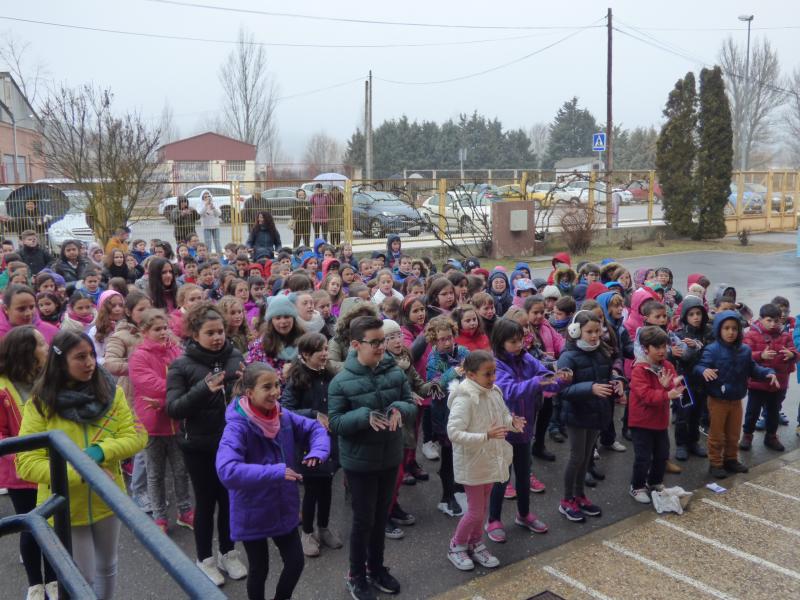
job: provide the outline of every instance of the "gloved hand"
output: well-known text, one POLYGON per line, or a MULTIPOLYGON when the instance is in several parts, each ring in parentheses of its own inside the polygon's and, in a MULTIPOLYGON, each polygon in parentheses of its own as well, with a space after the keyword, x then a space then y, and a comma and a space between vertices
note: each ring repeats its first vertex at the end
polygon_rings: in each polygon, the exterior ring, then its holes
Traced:
POLYGON ((95 444, 88 447, 84 450, 87 455, 98 464, 102 463, 104 459, 104 453, 102 449, 99 445, 95 444))

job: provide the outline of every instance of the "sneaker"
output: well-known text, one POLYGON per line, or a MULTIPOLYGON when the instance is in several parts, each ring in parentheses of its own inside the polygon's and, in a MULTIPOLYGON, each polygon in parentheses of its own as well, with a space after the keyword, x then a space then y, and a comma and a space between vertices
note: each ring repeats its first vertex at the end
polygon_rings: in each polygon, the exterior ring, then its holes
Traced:
POLYGON ((574 500, 581 512, 586 515, 596 517, 601 517, 602 511, 598 506, 593 504, 585 495, 574 497, 574 500))
POLYGON ((694 443, 689 446, 689 452, 693 455, 704 458, 706 458, 708 455, 706 448, 705 448, 698 443, 694 443))
POLYGON ((45 596, 48 600, 59 600, 59 594, 58 581, 51 581, 51 582, 44 584, 45 596))
POLYGON ((456 568, 463 571, 469 571, 474 569, 475 565, 468 553, 468 546, 464 545, 460 545, 454 546, 451 542, 448 552, 447 557, 456 568))
POLYGON ((192 509, 188 509, 180 513, 176 521, 177 525, 193 530, 194 526, 195 511, 192 509))
POLYGON ((504 543, 506 540, 506 534, 501 521, 489 521, 485 526, 485 530, 489 539, 496 543, 504 543))
POLYGON ((45 587, 42 583, 29 587, 27 591, 26 600, 46 600, 45 593, 45 587))
POLYGON ((535 513, 530 513, 524 518, 517 514, 515 518, 515 524, 536 533, 546 533, 548 529, 547 525, 539 519, 535 513))
POLYGON ((318 527, 316 536, 319 543, 329 548, 334 549, 343 548, 343 542, 336 533, 327 527, 318 527))
POLYGON ((572 499, 561 499, 558 510, 567 519, 574 522, 581 522, 585 521, 585 516, 578 506, 574 498, 572 499))
POLYGON ((214 556, 206 558, 202 561, 197 561, 196 564, 201 571, 217 586, 222 586, 225 582, 224 576, 218 568, 214 556))
POLYGON ((545 492, 546 486, 532 474, 530 476, 529 487, 530 491, 534 493, 540 493, 545 492))
POLYGON ((597 486, 597 480, 593 477, 591 473, 587 471, 587 472, 584 477, 584 485, 588 486, 593 488, 597 486))
POLYGON ((141 495, 132 497, 134 502, 141 510, 147 514, 152 514, 152 508, 149 497, 145 494, 141 495))
POLYGON ((163 518, 165 519, 156 519, 154 520, 156 525, 161 529, 164 534, 168 534, 168 523, 167 519, 163 518))
POLYGON ((680 461, 687 461, 689 456, 689 450, 687 446, 681 445, 676 447, 675 458, 680 461))
POLYGON ((761 417, 759 417, 755 425, 755 430, 760 431, 764 431, 766 427, 766 423, 765 419, 762 415, 761 417))
POLYGON ((495 568, 499 566, 500 562, 495 556, 491 554, 485 544, 480 542, 469 550, 469 554, 473 561, 486 568, 495 568))
POLYGON ((779 424, 784 426, 789 424, 790 423, 789 419, 784 412, 779 412, 778 421, 779 419, 779 424))
POLYGON ((784 452, 785 448, 778 438, 774 433, 773 435, 766 435, 764 441, 765 448, 766 447, 779 452, 784 452))
POLYGON ((651 503, 651 499, 646 488, 641 488, 635 489, 632 487, 630 487, 629 492, 630 496, 639 503, 643 504, 647 504, 651 503))
POLYGON ((517 495, 515 487, 509 479, 509 481, 504 491, 504 498, 508 500, 515 499, 517 495))
POLYGON ((390 512, 390 517, 396 524, 406 526, 415 525, 416 519, 413 514, 408 513, 401 508, 399 504, 395 504, 394 508, 390 512))
POLYGON ((556 455, 548 450, 544 447, 538 448, 534 446, 532 450, 532 456, 536 457, 549 462, 554 462, 556 459, 556 455))
POLYGON ((301 532, 301 543, 303 554, 309 557, 316 557, 320 555, 320 549, 319 542, 312 532, 309 533, 301 532))
POLYGON ((746 473, 750 470, 746 466, 737 460, 732 459, 724 461, 723 466, 726 471, 734 473, 746 473))
POLYGON ((405 471, 402 480, 402 484, 405 485, 414 485, 417 483, 417 479, 410 473, 405 471))
POLYGON ((593 460, 595 461, 599 461, 601 458, 600 454, 596 446, 594 449, 593 447, 593 460))
POLYGON ((682 468, 668 460, 666 464, 666 472, 668 473, 675 474, 679 474, 682 472, 682 468))
POLYGON ((721 466, 717 466, 711 465, 709 467, 709 474, 713 477, 719 479, 725 479, 728 474, 726 470, 721 466))
POLYGON ((385 537, 389 539, 402 539, 405 535, 404 531, 397 526, 392 519, 387 519, 385 527, 385 537))
POLYGON ((455 498, 451 498, 446 501, 442 501, 438 504, 437 508, 441 511, 449 516, 453 517, 457 517, 463 515, 463 510, 461 506, 455 498))
POLYGON ((8 489, 6 488, 0 488, 0 495, 7 495, 8 493, 8 489))
POLYGON ((411 473, 413 477, 419 481, 429 481, 429 474, 415 461, 408 467, 407 471, 411 473))
POLYGON ((440 457, 438 446, 435 442, 431 441, 429 442, 425 442, 422 447, 422 452, 426 459, 433 461, 438 460, 440 457))
POLYGON ((746 451, 750 450, 752 446, 753 434, 744 433, 740 441, 738 446, 740 450, 746 451))
POLYGON ((247 569, 241 561, 239 550, 234 549, 225 554, 220 554, 218 558, 218 566, 221 570, 226 572, 230 578, 237 580, 244 579, 247 575, 247 569))
POLYGON ((346 587, 351 596, 355 600, 377 600, 377 597, 372 588, 364 576, 358 577, 350 577, 349 574, 346 578, 346 587))
POLYGON ((558 443, 563 443, 566 439, 563 433, 558 430, 553 430, 548 433, 551 440, 558 443))
POLYGON ((390 575, 388 568, 382 566, 377 572, 373 573, 367 572, 367 581, 376 588, 381 591, 388 594, 398 594, 400 591, 400 584, 397 579, 390 575))
POLYGON ((628 448, 619 442, 620 441, 615 440, 611 445, 607 445, 603 447, 607 449, 616 452, 625 452, 628 448))
POLYGON ((45 590, 48 600, 58 600, 59 596, 58 583, 57 581, 52 581, 45 584, 45 590))

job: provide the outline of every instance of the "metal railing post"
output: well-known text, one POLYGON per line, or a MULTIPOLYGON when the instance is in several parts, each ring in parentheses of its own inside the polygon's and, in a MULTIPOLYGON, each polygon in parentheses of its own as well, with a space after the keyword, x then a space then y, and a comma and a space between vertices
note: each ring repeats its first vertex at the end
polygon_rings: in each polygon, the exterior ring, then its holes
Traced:
POLYGON ((351 245, 353 241, 353 213, 352 182, 348 178, 345 182, 344 196, 343 200, 344 220, 344 230, 345 241, 351 245))
POLYGON ((445 214, 445 205, 448 192, 447 187, 447 180, 443 178, 438 181, 438 207, 439 211, 438 220, 438 224, 440 235, 443 237, 447 229, 447 224, 445 214))
POLYGON ((652 226, 653 221, 654 201, 655 171, 651 170, 649 172, 648 197, 648 206, 647 211, 648 225, 652 226))
MULTIPOLYGON (((54 524, 53 528, 61 543, 70 554, 72 554, 68 480, 65 458, 57 451, 51 447, 49 451, 51 488, 52 493, 65 499, 65 503, 53 514, 54 524)), ((69 600, 70 595, 61 582, 59 582, 59 598, 69 600)))
POLYGON ((230 182, 231 196, 231 234, 233 243, 241 243, 242 238, 241 233, 241 214, 239 208, 240 201, 239 196, 240 188, 238 180, 234 180, 230 182))
POLYGON ((772 212, 773 192, 773 173, 770 169, 767 174, 767 190, 764 204, 766 212, 766 227, 768 232, 772 230, 772 218, 773 210, 772 212))

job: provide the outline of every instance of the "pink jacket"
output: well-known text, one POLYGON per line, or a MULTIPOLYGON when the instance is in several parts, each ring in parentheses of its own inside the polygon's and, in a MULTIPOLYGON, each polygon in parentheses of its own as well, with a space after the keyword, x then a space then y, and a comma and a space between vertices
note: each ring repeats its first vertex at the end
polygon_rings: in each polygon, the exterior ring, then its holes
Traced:
MULTIPOLYGON (((21 406, 19 402, 19 397, 11 381, 6 377, 0 377, 0 440, 17 436, 21 425, 21 406)), ((18 478, 14 462, 15 454, 8 454, 0 457, 0 487, 12 489, 35 489, 38 485, 18 478)))
POLYGON ((552 326, 545 318, 542 322, 538 330, 538 334, 542 342, 545 352, 552 353, 554 358, 558 359, 565 346, 565 340, 552 326))
POLYGON ((145 338, 134 351, 130 357, 128 363, 129 376, 134 390, 134 411, 150 436, 167 436, 176 434, 178 430, 178 423, 167 415, 166 408, 166 379, 168 366, 183 353, 181 348, 171 340, 165 346, 145 338), (153 409, 143 398, 149 398, 159 400, 161 404, 161 409, 153 409))
MULTIPOLYGON (((41 320, 37 314, 35 314, 33 320, 32 324, 43 336, 49 345, 55 336, 59 331, 58 327, 47 322, 41 320)), ((9 321, 7 316, 3 310, 0 310, 0 340, 14 327, 9 321)))

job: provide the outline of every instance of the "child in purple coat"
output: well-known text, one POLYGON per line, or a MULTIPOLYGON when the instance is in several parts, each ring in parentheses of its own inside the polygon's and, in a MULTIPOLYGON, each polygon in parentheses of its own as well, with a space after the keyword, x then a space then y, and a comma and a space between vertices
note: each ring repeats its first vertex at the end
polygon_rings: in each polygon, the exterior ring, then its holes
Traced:
MULTIPOLYGON (((542 400, 542 391, 557 392, 569 381, 567 373, 559 373, 558 378, 525 350, 523 342, 524 332, 523 327, 513 319, 504 318, 497 321, 492 330, 491 342, 497 369, 495 385, 501 390, 506 404, 512 416, 523 418, 525 424, 521 432, 509 433, 506 439, 511 444, 513 452, 512 466, 515 478, 517 509, 514 524, 537 533, 545 533, 549 528, 530 510, 529 485, 531 446, 536 415, 542 400)), ((490 497, 488 522, 486 528, 489 539, 497 543, 505 542, 506 536, 501 517, 503 499, 506 482, 494 483, 490 497)))
POLYGON ((225 428, 217 453, 216 466, 220 481, 229 491, 231 539, 243 542, 250 567, 247 582, 248 599, 263 599, 269 565, 267 541, 270 537, 278 549, 284 564, 274 595, 275 600, 289 600, 303 570, 304 560, 298 526, 300 522, 300 498, 298 482, 303 479, 295 460, 295 447, 305 450, 302 464, 312 469, 326 460, 330 451, 330 442, 325 428, 318 422, 281 409, 278 400, 281 394, 280 383, 274 369, 263 363, 253 363, 247 367, 237 387, 239 393, 227 407, 225 428))

